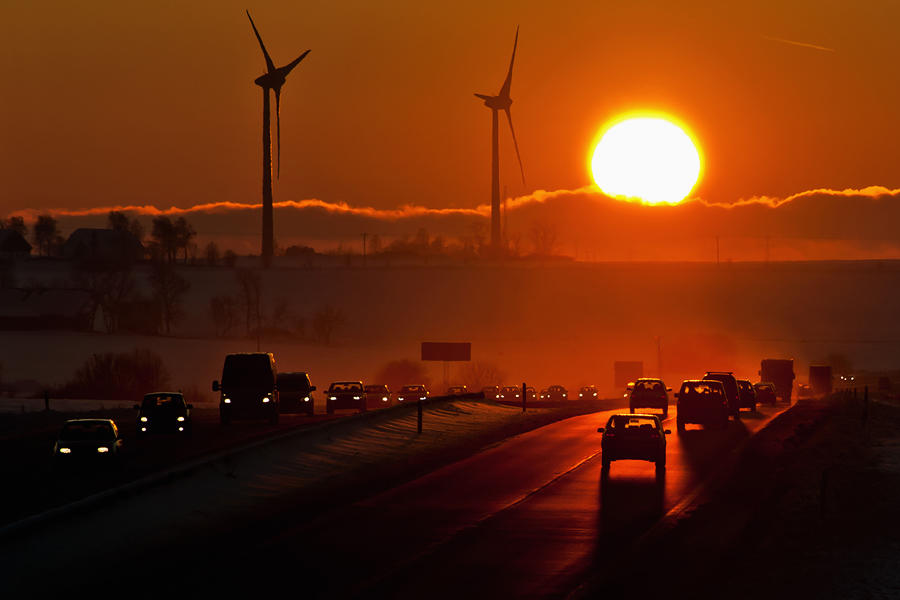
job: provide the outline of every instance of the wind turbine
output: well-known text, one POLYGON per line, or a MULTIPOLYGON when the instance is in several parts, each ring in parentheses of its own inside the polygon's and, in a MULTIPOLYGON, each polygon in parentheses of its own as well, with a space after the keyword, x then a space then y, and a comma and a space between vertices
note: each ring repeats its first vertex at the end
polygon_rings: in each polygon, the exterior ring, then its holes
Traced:
POLYGON ((495 252, 499 251, 501 240, 500 202, 499 169, 498 111, 503 110, 506 114, 511 132, 518 161, 523 184, 525 183, 524 170, 518 147, 510 111, 512 100, 510 96, 510 90, 519 29, 517 28, 512 55, 507 76, 498 94, 494 96, 476 93, 475 96, 483 100, 485 105, 492 110, 492 181, 491 224, 491 244, 495 252))
POLYGON ((264 266, 268 267, 271 263, 274 245, 273 220, 272 167, 271 147, 270 98, 270 90, 274 90, 276 107, 277 151, 277 173, 280 178, 280 98, 281 88, 285 84, 287 76, 306 56, 311 50, 306 50, 295 60, 282 67, 276 68, 248 11, 246 11, 256 37, 263 53, 267 68, 267 72, 254 80, 255 84, 261 87, 263 91, 263 182, 262 186, 263 206, 262 257, 264 266))

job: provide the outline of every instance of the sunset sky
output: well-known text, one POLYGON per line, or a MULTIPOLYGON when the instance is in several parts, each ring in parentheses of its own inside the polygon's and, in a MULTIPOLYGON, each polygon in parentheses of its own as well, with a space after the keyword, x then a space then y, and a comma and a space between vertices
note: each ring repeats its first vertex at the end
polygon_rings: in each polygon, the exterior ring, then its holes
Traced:
POLYGON ((516 24, 521 27, 511 106, 528 182, 522 187, 508 132, 501 128, 501 179, 511 197, 538 191, 575 190, 591 184, 588 160, 599 128, 621 113, 644 109, 667 112, 686 125, 701 147, 705 170, 693 195, 714 204, 761 196, 780 198, 818 188, 900 187, 900 39, 894 32, 900 9, 896 2, 601 2, 582 0, 563 2, 340 2, 330 1, 236 3, 231 1, 128 3, 105 1, 85 3, 13 1, 6 4, 0 71, 6 92, 0 98, 0 212, 138 205, 185 208, 206 202, 259 202, 261 94, 253 82, 265 65, 243 10, 249 8, 277 65, 285 64, 308 48, 313 51, 288 79, 282 98, 282 173, 275 189, 275 201, 315 200, 388 210, 411 204, 435 208, 474 208, 490 201, 490 113, 472 92, 496 93, 504 77, 516 24))

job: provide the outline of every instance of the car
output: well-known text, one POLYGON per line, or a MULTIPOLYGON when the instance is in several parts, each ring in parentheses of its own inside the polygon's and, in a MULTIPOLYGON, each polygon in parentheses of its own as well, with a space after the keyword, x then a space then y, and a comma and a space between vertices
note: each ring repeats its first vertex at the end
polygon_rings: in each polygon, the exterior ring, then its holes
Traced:
POLYGON ((414 384, 406 385, 402 387, 397 396, 397 401, 402 402, 406 401, 409 402, 427 399, 430 395, 426 386, 421 384, 414 384))
POLYGON ((116 424, 112 419, 71 419, 64 423, 53 447, 54 467, 63 469, 88 464, 107 466, 112 466, 119 462, 122 444, 116 424))
POLYGON ((461 386, 450 386, 447 391, 447 396, 459 396, 467 394, 467 387, 463 385, 461 386))
POLYGON ((652 408, 662 410, 664 418, 668 416, 668 393, 672 389, 666 387, 665 383, 660 379, 656 378, 639 378, 634 383, 629 392, 629 411, 634 414, 638 408, 652 408))
POLYGON ((760 403, 768 403, 775 406, 777 399, 777 392, 774 384, 769 382, 759 382, 753 385, 756 392, 757 400, 760 403))
POLYGON ((528 401, 536 400, 537 398, 537 393, 536 389, 532 386, 526 386, 526 397, 528 401))
POLYGON ((364 391, 366 399, 366 403, 367 407, 378 407, 393 406, 393 396, 386 384, 371 384, 364 387, 364 391))
POLYGON ((484 399, 489 399, 500 400, 500 390, 499 386, 487 386, 482 388, 482 392, 484 399))
POLYGON ((507 401, 521 401, 521 388, 517 386, 504 386, 500 391, 500 399, 507 401))
POLYGON ((612 461, 629 459, 649 461, 655 463, 657 472, 661 473, 666 468, 666 435, 671 434, 670 430, 664 430, 659 415, 629 413, 611 415, 605 427, 601 427, 596 430, 603 434, 601 441, 602 472, 607 475, 612 461))
POLYGON ((740 404, 740 408, 749 408, 751 412, 755 412, 757 407, 757 400, 755 388, 749 380, 741 380, 737 380, 739 390, 740 404))
POLYGON ((594 398, 598 397, 598 389, 592 385, 581 387, 579 391, 579 398, 587 399, 594 398))
POLYGON ((700 424, 706 426, 714 425, 721 428, 727 428, 730 410, 724 385, 721 381, 712 379, 705 379, 701 380, 684 380, 679 390, 675 395, 677 403, 676 425, 679 432, 684 432, 686 424, 691 423, 700 424))
POLYGON ((238 353, 226 355, 224 362, 221 383, 217 380, 212 382, 212 391, 220 393, 219 411, 221 424, 226 425, 236 418, 267 418, 273 424, 277 424, 279 419, 279 395, 277 387, 277 371, 274 356, 270 353, 258 352, 254 353, 238 353))
POLYGON ((133 406, 138 411, 137 422, 137 430, 138 436, 145 436, 151 433, 169 433, 190 434, 192 430, 191 410, 193 406, 185 402, 182 394, 177 392, 157 392, 144 395, 142 404, 133 406))
POLYGON ((708 371, 703 378, 705 380, 716 380, 722 382, 724 387, 728 403, 729 411, 731 415, 734 419, 738 419, 740 410, 740 397, 737 380, 732 372, 720 371, 708 371))
POLYGON ((308 372, 279 372, 276 377, 279 400, 279 409, 281 413, 305 413, 310 416, 314 414, 314 399, 312 394, 317 388, 311 384, 308 372))
POLYGON ((813 396, 813 393, 811 385, 802 383, 798 385, 798 398, 808 398, 813 396))
POLYGON ((326 394, 326 410, 327 414, 333 414, 335 410, 342 409, 356 409, 360 412, 367 412, 367 405, 365 391, 363 383, 359 381, 340 381, 331 383, 326 394))
POLYGON ((567 389, 560 385, 552 385, 541 391, 540 399, 548 401, 563 401, 568 399, 567 389))

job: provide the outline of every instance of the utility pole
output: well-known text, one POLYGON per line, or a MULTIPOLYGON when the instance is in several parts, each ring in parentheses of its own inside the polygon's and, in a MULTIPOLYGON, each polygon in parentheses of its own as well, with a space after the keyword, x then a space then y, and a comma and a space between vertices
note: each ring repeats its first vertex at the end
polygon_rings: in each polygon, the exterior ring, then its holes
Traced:
POLYGON ((662 367, 661 339, 661 336, 654 336, 657 344, 657 374, 659 378, 663 378, 662 367))
POLYGON ((715 238, 716 242, 716 263, 718 267, 720 263, 720 250, 719 237, 718 234, 715 238))

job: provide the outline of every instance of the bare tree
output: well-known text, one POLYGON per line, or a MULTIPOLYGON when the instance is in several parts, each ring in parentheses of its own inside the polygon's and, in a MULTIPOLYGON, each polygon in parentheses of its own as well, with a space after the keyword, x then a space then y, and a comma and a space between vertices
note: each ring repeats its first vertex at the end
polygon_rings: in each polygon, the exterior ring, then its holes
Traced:
POLYGON ((501 385, 506 376, 504 372, 500 370, 496 364, 484 361, 471 361, 463 364, 459 370, 459 376, 463 384, 465 384, 470 391, 474 392, 478 391, 487 386, 497 385, 501 385))
POLYGON ((386 385, 393 391, 399 390, 402 386, 410 384, 421 384, 426 386, 430 386, 430 379, 424 366, 421 362, 412 361, 407 359, 389 361, 375 374, 375 382, 386 385))
POLYGON ((106 333, 113 333, 119 329, 119 321, 128 304, 136 298, 135 282, 131 269, 124 261, 112 261, 89 260, 76 263, 73 275, 73 286, 87 291, 89 299, 87 310, 92 324, 99 310, 102 317, 106 333))
POLYGON ((219 262, 221 254, 218 245, 214 241, 210 241, 206 246, 204 251, 206 263, 210 266, 216 266, 219 262))
POLYGON ((118 231, 124 231, 130 233, 139 241, 143 241, 144 233, 144 227, 137 218, 131 220, 123 213, 119 211, 110 211, 108 214, 108 224, 109 228, 118 231))
POLYGON ((234 268, 236 264, 237 258, 237 254, 233 250, 229 249, 224 252, 223 257, 223 262, 226 266, 230 268, 234 268))
POLYGON ((193 240, 197 234, 192 225, 183 217, 179 217, 174 223, 174 231, 176 247, 182 250, 184 258, 183 262, 187 265, 188 259, 188 252, 193 240))
POLYGON ((167 335, 171 333, 171 327, 183 316, 182 301, 183 296, 190 288, 189 282, 178 274, 170 263, 158 260, 152 263, 149 280, 154 293, 154 298, 160 306, 162 319, 163 329, 167 335))
POLYGON ((212 318, 217 336, 227 337, 237 326, 239 319, 238 313, 239 311, 238 303, 232 296, 217 296, 210 299, 210 314, 212 318))
POLYGON ((54 251, 54 246, 59 244, 61 238, 59 232, 57 220, 50 215, 40 215, 33 226, 33 239, 41 254, 48 256, 54 251))
POLYGON ((538 221, 533 224, 530 231, 531 239, 535 254, 545 256, 553 255, 557 245, 557 232, 555 226, 544 221, 538 221))
POLYGON ((164 258, 168 262, 174 262, 178 248, 178 239, 174 223, 166 215, 153 218, 151 235, 153 239, 153 243, 157 251, 156 253, 160 258, 164 258))
POLYGON ((20 216, 11 216, 5 220, 0 221, 0 229, 9 229, 15 231, 25 239, 27 236, 27 227, 24 222, 24 218, 20 216))
POLYGON ((338 308, 328 305, 318 310, 313 317, 312 326, 315 340, 324 345, 329 345, 336 331, 345 323, 346 319, 344 313, 338 308))
POLYGON ((258 330, 260 326, 261 314, 261 310, 260 303, 262 288, 261 276, 258 270, 246 268, 237 269, 235 273, 238 286, 238 304, 244 310, 245 316, 246 335, 251 336, 253 332, 258 330), (257 325, 253 327, 254 321, 257 325))

